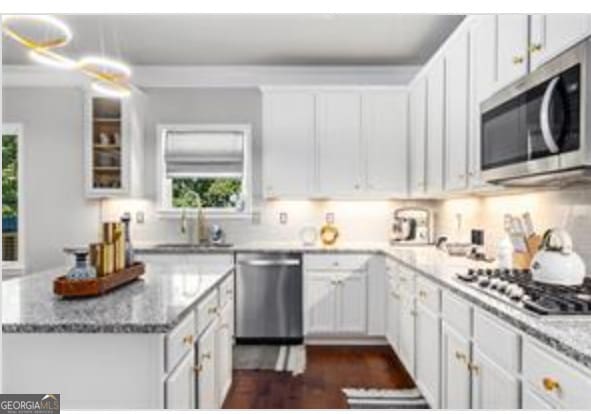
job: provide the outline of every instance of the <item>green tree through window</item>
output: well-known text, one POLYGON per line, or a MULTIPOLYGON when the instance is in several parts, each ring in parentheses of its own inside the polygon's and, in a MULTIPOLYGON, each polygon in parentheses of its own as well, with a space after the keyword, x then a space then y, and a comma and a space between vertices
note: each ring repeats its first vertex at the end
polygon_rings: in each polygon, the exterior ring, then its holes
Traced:
POLYGON ((200 197, 203 208, 231 208, 236 206, 236 200, 238 200, 242 187, 241 179, 237 178, 174 178, 172 181, 172 206, 175 208, 196 208, 198 201, 195 193, 200 197))
POLYGON ((18 140, 16 135, 2 135, 2 206, 3 244, 2 257, 3 261, 16 261, 18 253, 18 166, 17 162, 18 158, 18 140))

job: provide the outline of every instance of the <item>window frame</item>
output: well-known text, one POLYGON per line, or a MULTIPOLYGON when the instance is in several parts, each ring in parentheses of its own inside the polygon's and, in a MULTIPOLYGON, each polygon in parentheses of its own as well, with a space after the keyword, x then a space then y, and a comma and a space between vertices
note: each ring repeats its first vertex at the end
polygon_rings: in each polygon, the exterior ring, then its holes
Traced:
POLYGON ((170 200, 172 188, 171 181, 165 177, 166 167, 164 157, 164 147, 166 134, 170 131, 194 132, 209 132, 213 131, 228 132, 237 132, 243 134, 244 144, 242 190, 244 197, 244 209, 240 211, 228 208, 203 208, 204 215, 208 218, 251 218, 253 210, 252 159, 252 128, 250 124, 158 124, 156 130, 156 159, 157 215, 162 218, 181 218, 184 209, 187 216, 196 216, 197 212, 196 208, 185 209, 172 207, 170 200))
POLYGON ((18 195, 18 213, 17 223, 18 229, 17 233, 18 253, 18 260, 14 261, 2 261, 2 271, 5 276, 17 276, 23 274, 25 267, 25 248, 25 230, 24 207, 25 194, 24 183, 24 131, 23 124, 19 123, 2 123, 2 136, 7 135, 13 135, 17 137, 17 165, 18 195))

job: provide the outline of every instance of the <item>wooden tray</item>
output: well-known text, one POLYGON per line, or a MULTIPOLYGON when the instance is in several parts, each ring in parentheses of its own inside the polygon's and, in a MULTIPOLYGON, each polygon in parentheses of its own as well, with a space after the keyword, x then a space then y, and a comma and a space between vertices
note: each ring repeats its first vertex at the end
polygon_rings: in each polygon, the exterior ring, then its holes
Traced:
POLYGON ((103 295, 108 292, 139 278, 145 271, 145 265, 141 262, 137 262, 125 269, 104 276, 90 279, 75 280, 69 279, 65 276, 60 276, 54 280, 53 289, 55 294, 64 297, 86 297, 103 295))

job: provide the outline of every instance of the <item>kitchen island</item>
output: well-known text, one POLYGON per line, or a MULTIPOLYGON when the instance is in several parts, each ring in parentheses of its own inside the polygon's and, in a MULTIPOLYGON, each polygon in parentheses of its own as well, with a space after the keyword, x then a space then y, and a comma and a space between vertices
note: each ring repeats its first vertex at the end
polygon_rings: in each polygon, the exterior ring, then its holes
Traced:
POLYGON ((233 263, 231 255, 203 261, 187 255, 168 255, 152 259, 145 256, 146 272, 142 278, 101 297, 82 299, 62 299, 52 293, 52 280, 67 269, 55 269, 3 282, 3 380, 5 393, 60 393, 63 409, 193 408, 199 406, 215 408, 229 387, 228 374, 231 382, 231 339, 233 311, 233 263), (204 380, 202 396, 195 392, 196 367, 204 380), (213 371, 220 369, 218 389, 213 371))

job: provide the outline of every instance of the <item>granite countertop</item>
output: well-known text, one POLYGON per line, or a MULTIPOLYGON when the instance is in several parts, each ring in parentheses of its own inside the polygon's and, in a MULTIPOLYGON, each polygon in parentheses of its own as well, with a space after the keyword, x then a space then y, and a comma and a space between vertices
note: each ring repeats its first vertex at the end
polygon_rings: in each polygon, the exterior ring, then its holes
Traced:
POLYGON ((486 264, 474 262, 465 258, 452 257, 432 247, 424 248, 403 248, 389 247, 384 249, 384 253, 479 307, 493 314, 519 331, 537 339, 559 352, 585 366, 591 369, 591 316, 539 316, 493 297, 461 281, 456 277, 457 273, 466 272, 469 267, 486 267, 486 264))
POLYGON ((3 333, 168 333, 189 312, 190 308, 212 289, 216 284, 233 270, 233 266, 223 266, 209 265, 200 267, 198 272, 189 263, 176 263, 157 264, 150 263, 146 265, 146 272, 140 280, 100 297, 80 299, 62 299, 53 294, 52 280, 59 274, 64 274, 65 269, 55 269, 9 280, 2 284, 2 319, 3 333))

